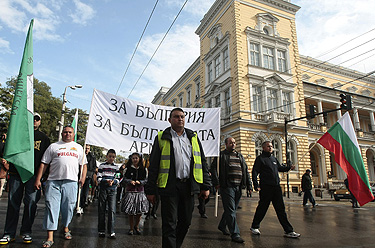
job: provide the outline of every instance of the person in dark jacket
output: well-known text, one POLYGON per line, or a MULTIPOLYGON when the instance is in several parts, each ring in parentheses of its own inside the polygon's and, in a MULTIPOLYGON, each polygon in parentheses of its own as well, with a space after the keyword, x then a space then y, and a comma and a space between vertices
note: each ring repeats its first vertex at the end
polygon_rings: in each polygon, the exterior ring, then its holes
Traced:
POLYGON ((226 228, 227 225, 233 242, 242 243, 245 241, 240 237, 240 233, 236 219, 236 213, 240 199, 242 195, 242 189, 245 188, 250 192, 252 189, 248 167, 242 155, 235 150, 236 144, 235 139, 231 137, 225 138, 226 149, 220 152, 219 167, 219 173, 217 173, 217 158, 215 158, 211 167, 213 184, 217 190, 220 188, 220 194, 221 194, 224 211, 220 222, 218 228, 225 236, 229 234, 226 228))
MULTIPOLYGON (((85 183, 82 188, 80 199, 80 207, 77 211, 77 214, 83 214, 83 210, 88 204, 88 196, 91 184, 91 187, 95 187, 94 183, 94 179, 93 177, 96 172, 97 168, 96 163, 96 159, 94 155, 90 152, 90 145, 86 144, 85 148, 85 152, 87 160, 87 170, 85 183)), ((90 198, 91 200, 91 195, 90 198)))
POLYGON ((308 168, 304 174, 303 174, 301 182, 302 191, 304 192, 303 202, 303 206, 305 206, 306 205, 308 200, 312 203, 313 207, 315 207, 316 203, 312 194, 311 189, 312 191, 312 187, 311 176, 310 177, 311 170, 309 169, 308 168))
POLYGON ((148 199, 152 204, 156 203, 156 194, 159 193, 161 201, 162 231, 162 247, 181 247, 190 225, 194 206, 194 194, 200 193, 200 197, 206 199, 209 195, 209 189, 211 185, 211 180, 208 173, 207 165, 202 146, 195 132, 184 127, 185 123, 185 114, 181 108, 174 108, 171 112, 168 120, 172 126, 160 132, 155 138, 150 157, 149 176, 145 189, 146 194, 148 199))
POLYGON ((252 172, 252 177, 254 188, 259 194, 260 199, 256 210, 250 230, 255 235, 260 235, 259 227, 266 213, 271 202, 277 214, 278 219, 283 228, 285 233, 284 236, 290 238, 297 238, 301 235, 293 231, 293 226, 288 222, 280 184, 279 172, 287 172, 295 168, 294 166, 282 166, 272 154, 273 150, 273 145, 269 140, 262 143, 263 152, 255 160, 252 172), (260 174, 260 184, 258 184, 257 178, 260 174))
POLYGON ((15 240, 17 225, 20 214, 20 210, 22 199, 24 203, 24 208, 20 232, 23 242, 27 244, 32 243, 32 227, 37 211, 37 204, 41 196, 41 190, 34 190, 34 184, 36 180, 36 173, 38 172, 41 162, 42 157, 47 148, 50 144, 50 140, 47 135, 40 131, 39 128, 41 124, 41 117, 38 113, 34 113, 34 161, 30 163, 34 163, 34 174, 27 182, 22 182, 21 178, 14 164, 9 163, 9 176, 8 183, 9 187, 7 211, 3 237, 0 240, 0 245, 5 245, 15 240))

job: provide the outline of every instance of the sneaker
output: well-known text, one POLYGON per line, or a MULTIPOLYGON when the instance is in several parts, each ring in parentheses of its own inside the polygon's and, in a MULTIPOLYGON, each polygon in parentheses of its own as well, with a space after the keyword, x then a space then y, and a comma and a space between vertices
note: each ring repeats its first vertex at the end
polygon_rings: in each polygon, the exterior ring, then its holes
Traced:
POLYGON ((291 238, 297 238, 301 236, 300 234, 293 231, 292 232, 286 233, 285 232, 284 237, 291 238))
POLYGON ((116 237, 115 233, 111 233, 110 236, 111 239, 115 239, 116 237))
POLYGON ((260 235, 261 233, 258 228, 250 228, 250 231, 255 235, 260 235))
POLYGON ((11 242, 15 241, 15 238, 11 238, 10 236, 6 235, 4 236, 0 239, 0 245, 5 245, 11 242))
POLYGON ((79 215, 83 214, 83 208, 79 207, 77 210, 76 214, 79 215))
POLYGON ((105 237, 105 233, 103 232, 99 232, 98 235, 100 237, 105 237))
POLYGON ((23 236, 22 234, 23 243, 27 244, 32 243, 32 237, 28 234, 24 234, 23 236))

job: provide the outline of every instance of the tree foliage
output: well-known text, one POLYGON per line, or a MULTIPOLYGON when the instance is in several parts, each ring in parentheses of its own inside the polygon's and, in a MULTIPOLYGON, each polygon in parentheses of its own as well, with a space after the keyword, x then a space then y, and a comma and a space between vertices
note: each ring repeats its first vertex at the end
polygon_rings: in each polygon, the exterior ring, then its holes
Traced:
MULTIPOLYGON (((55 97, 52 95, 50 86, 46 83, 35 78, 34 79, 34 111, 40 114, 42 119, 40 129, 43 132, 50 138, 51 142, 54 142, 58 140, 58 123, 60 120, 62 108, 62 99, 55 97)), ((6 85, 0 85, 0 128, 6 130, 9 123, 14 94, 18 78, 14 77, 4 83, 6 85)), ((83 147, 85 140, 85 136, 88 120, 88 112, 78 109, 78 141, 83 147)), ((73 109, 66 108, 64 115, 64 126, 71 125, 77 108, 73 109)), ((104 155, 102 154, 103 149, 99 147, 92 147, 91 150, 95 155, 97 159, 103 160, 104 155)))
MULTIPOLYGON (((52 95, 50 87, 44 82, 34 78, 34 112, 37 112, 41 115, 42 119, 40 130, 44 132, 52 141, 56 141, 57 137, 56 126, 58 118, 61 112, 60 108, 62 101, 52 95)), ((0 96, 1 94, 0 103, 1 108, 0 115, 0 120, 3 126, 7 127, 9 123, 11 110, 13 101, 13 97, 17 81, 17 77, 13 77, 5 83, 5 87, 0 87, 0 96)))

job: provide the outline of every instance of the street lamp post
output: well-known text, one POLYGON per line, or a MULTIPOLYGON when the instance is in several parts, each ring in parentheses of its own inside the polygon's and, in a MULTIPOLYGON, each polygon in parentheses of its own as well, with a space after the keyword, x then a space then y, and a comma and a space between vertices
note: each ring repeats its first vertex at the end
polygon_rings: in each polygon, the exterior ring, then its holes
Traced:
POLYGON ((66 86, 63 95, 63 100, 62 109, 61 118, 58 124, 59 124, 59 129, 58 140, 60 141, 62 138, 62 136, 61 136, 64 125, 64 116, 67 99, 66 98, 66 94, 67 88, 72 88, 70 89, 75 90, 77 88, 82 88, 82 85, 76 85, 74 86, 66 86))

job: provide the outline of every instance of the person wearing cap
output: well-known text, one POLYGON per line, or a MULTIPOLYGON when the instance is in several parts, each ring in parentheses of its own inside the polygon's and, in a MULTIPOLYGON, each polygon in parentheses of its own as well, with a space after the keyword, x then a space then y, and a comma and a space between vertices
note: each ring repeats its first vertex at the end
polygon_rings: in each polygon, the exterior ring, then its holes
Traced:
POLYGON ((314 199, 311 190, 312 190, 312 186, 311 175, 310 177, 311 170, 309 169, 308 168, 304 174, 303 174, 301 182, 302 191, 304 192, 303 202, 303 206, 305 206, 306 205, 308 200, 310 201, 314 208, 316 205, 316 203, 314 199))
POLYGON ((13 164, 9 162, 9 178, 8 185, 9 183, 8 204, 3 237, 0 240, 0 245, 4 245, 15 240, 16 233, 20 209, 22 198, 24 203, 24 208, 20 233, 24 243, 31 243, 32 239, 31 235, 32 231, 32 226, 36 215, 37 205, 41 195, 41 190, 34 190, 35 174, 39 168, 43 154, 50 144, 49 138, 42 132, 38 129, 41 123, 41 117, 38 113, 34 113, 34 176, 26 182, 22 182, 19 173, 13 164))

